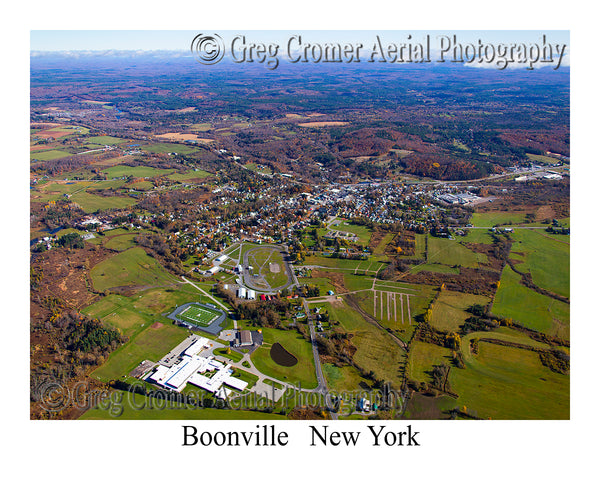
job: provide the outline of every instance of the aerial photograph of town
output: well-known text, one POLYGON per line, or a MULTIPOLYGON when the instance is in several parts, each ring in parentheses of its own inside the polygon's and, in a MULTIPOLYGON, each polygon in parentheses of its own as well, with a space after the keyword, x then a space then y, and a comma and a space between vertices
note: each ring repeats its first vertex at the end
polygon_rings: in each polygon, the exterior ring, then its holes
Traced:
POLYGON ((37 49, 36 39, 53 33, 31 31, 30 69, 29 260, 30 419, 133 420, 562 420, 570 418, 570 80, 569 31, 501 32, 376 32, 264 31, 177 32, 181 49, 127 50, 37 49))

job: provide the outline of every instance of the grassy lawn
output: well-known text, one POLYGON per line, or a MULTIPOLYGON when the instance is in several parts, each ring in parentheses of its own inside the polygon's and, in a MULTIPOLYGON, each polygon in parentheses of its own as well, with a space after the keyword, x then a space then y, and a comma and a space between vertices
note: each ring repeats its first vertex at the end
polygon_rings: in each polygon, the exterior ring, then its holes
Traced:
POLYGON ((284 420, 288 417, 277 414, 254 411, 210 408, 184 407, 180 404, 162 401, 158 399, 149 399, 141 395, 127 392, 117 392, 113 401, 101 404, 101 408, 96 408, 86 411, 80 418, 84 420, 109 420, 113 419, 128 420, 187 420, 191 419, 202 420, 284 420))
POLYGON ((565 338, 569 338, 570 329, 569 324, 569 305, 533 291, 520 283, 520 276, 514 272, 507 266, 503 271, 499 288, 496 294, 492 310, 493 314, 512 319, 517 322, 541 332, 565 338))
POLYGON ((102 171, 107 174, 108 178, 115 178, 131 176, 138 178, 154 177, 173 173, 174 169, 159 169, 151 167, 143 166, 129 167, 131 166, 118 166, 108 168, 102 171))
POLYGON ((467 308, 475 304, 485 305, 490 302, 490 298, 482 296, 450 291, 444 291, 441 292, 433 307, 433 314, 430 324, 437 329, 449 332, 457 332, 459 328, 471 314, 465 311, 467 308))
POLYGON ((253 363, 259 371, 267 375, 278 379, 284 382, 295 384, 301 382, 302 388, 315 388, 317 384, 311 344, 294 330, 287 331, 268 328, 263 328, 263 335, 265 344, 252 353, 251 358, 253 363), (272 360, 270 354, 270 348, 272 344, 278 342, 289 352, 297 358, 298 362, 295 366, 287 367, 279 365, 272 360))
POLYGON ((243 357, 243 355, 238 352, 232 350, 231 349, 229 353, 227 353, 227 348, 222 348, 218 349, 214 350, 215 355, 219 355, 229 359, 233 361, 235 363, 239 362, 243 357))
POLYGON ((146 254, 142 248, 136 247, 120 253, 104 261, 97 265, 91 270, 90 275, 96 289, 103 290, 119 286, 138 285, 151 285, 158 286, 161 284, 169 284, 177 281, 174 277, 169 274, 160 266, 156 260, 146 254))
POLYGON ((87 213, 110 209, 121 209, 135 204, 137 200, 131 197, 111 196, 105 196, 107 197, 91 194, 84 191, 72 195, 71 200, 76 203, 87 213))
POLYGON ((92 372, 91 376, 101 381, 108 381, 112 379, 117 379, 127 374, 143 360, 147 359, 155 362, 159 360, 167 353, 189 335, 187 329, 175 326, 170 323, 163 323, 161 328, 156 329, 149 325, 145 327, 128 342, 110 354, 109 359, 101 366, 92 372))
POLYGON ((555 373, 543 366, 537 353, 521 349, 480 342, 478 355, 465 359, 466 369, 452 368, 449 377, 452 390, 459 394, 458 403, 480 417, 498 419, 569 419, 569 376, 555 373))

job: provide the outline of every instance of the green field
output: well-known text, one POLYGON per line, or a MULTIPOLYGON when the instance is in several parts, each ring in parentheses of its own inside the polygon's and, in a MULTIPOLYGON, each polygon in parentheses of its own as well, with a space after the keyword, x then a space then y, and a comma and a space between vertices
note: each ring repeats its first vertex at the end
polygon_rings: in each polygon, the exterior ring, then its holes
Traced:
POLYGON ((221 315, 211 310, 200 305, 190 305, 190 306, 176 316, 181 320, 201 327, 205 327, 209 325, 221 315))
POLYGON ((126 142, 127 140, 115 137, 109 136, 92 136, 87 138, 86 143, 90 144, 103 146, 106 145, 111 145, 109 146, 115 145, 126 142))
POLYGON ((533 162, 538 163, 550 164, 554 164, 559 163, 560 159, 554 157, 542 155, 538 155, 526 153, 527 157, 533 162))
POLYGON ((517 270, 523 273, 531 273, 534 283, 543 288, 559 294, 568 298, 570 294, 570 245, 561 241, 563 236, 547 236, 538 230, 529 230, 521 229, 513 232, 512 237, 514 241, 510 252, 520 252, 524 255, 510 255, 514 260, 521 263, 516 264, 517 270))
POLYGON ((47 161, 66 157, 72 155, 71 153, 59 150, 46 150, 42 151, 35 151, 31 152, 30 156, 31 160, 47 161))
POLYGON ((527 212, 509 212, 497 211, 499 212, 477 213, 473 213, 471 223, 476 227, 483 227, 490 228, 496 225, 517 225, 525 222, 525 217, 527 212))
POLYGON ((303 277, 297 279, 301 285, 316 285, 319 289, 319 295, 323 296, 327 295, 327 291, 334 290, 334 286, 328 278, 311 278, 303 277))
POLYGON ((189 146, 179 144, 171 143, 159 143, 155 144, 147 145, 142 147, 142 150, 152 153, 169 153, 186 154, 190 154, 198 151, 198 148, 194 148, 189 146))
POLYGON ((555 373, 543 366, 537 353, 531 351, 487 343, 479 342, 479 353, 475 356, 465 358, 466 369, 452 368, 449 377, 452 391, 459 393, 458 404, 466 407, 469 412, 482 418, 503 419, 569 419, 569 392, 570 376, 555 373))
POLYGON ((452 240, 430 236, 428 240, 428 252, 427 263, 431 265, 439 263, 450 266, 459 265, 466 267, 478 268, 481 264, 486 264, 488 261, 486 254, 477 253, 460 244, 457 240, 452 240))
POLYGON ((173 348, 185 339, 189 334, 187 330, 173 325, 169 323, 160 323, 161 327, 157 329, 149 325, 134 336, 125 344, 110 354, 109 359, 102 365, 91 373, 91 377, 105 382, 113 379, 117 379, 127 374, 144 360, 158 361, 173 348))
POLYGON ((323 363, 322 366, 322 371, 326 380, 327 385, 330 392, 334 391, 338 393, 345 392, 349 392, 358 391, 360 383, 365 381, 354 367, 348 366, 338 367, 332 364, 323 363))
POLYGON ((339 222, 334 221, 329 228, 332 230, 352 233, 358 236, 358 242, 366 246, 369 242, 373 231, 362 225, 357 225, 350 222, 341 218, 336 219, 339 222))
POLYGON ((286 383, 291 383, 295 385, 300 381, 303 388, 315 388, 317 384, 311 344, 307 341, 297 332, 293 330, 287 331, 269 328, 263 328, 264 344, 252 353, 251 358, 253 363, 258 370, 267 375, 275 378, 286 383), (282 366, 274 362, 270 356, 270 345, 278 342, 289 352, 297 358, 298 363, 291 367, 282 366))
POLYGON ((450 365, 452 360, 452 350, 434 344, 418 341, 416 341, 411 344, 408 363, 408 374, 409 378, 419 383, 423 382, 428 383, 433 382, 430 373, 435 365, 445 364, 450 365))
POLYGON ((167 402, 157 398, 150 399, 141 395, 118 391, 113 394, 113 398, 101 403, 99 407, 88 410, 80 418, 84 420, 162 420, 249 420, 274 421, 287 419, 287 417, 279 414, 256 411, 211 408, 185 407, 179 403, 167 402))
POLYGON ((118 165, 113 167, 108 168, 102 171, 107 174, 108 178, 116 178, 132 176, 136 178, 156 177, 157 176, 170 174, 175 171, 172 169, 160 169, 144 166, 138 166, 134 167, 118 165))
POLYGON ((193 170, 184 174, 180 173, 174 173, 168 176, 169 179, 180 182, 188 180, 199 179, 205 178, 211 174, 207 172, 202 170, 193 170))
POLYGON ((103 196, 91 194, 84 191, 81 191, 71 196, 71 201, 78 204, 82 208, 84 212, 89 213, 111 209, 121 209, 135 204, 137 200, 131 197, 113 196, 103 196))
POLYGON ((188 285, 183 285, 176 288, 155 288, 145 290, 131 297, 113 294, 102 297, 96 302, 81 311, 85 314, 99 319, 123 332, 125 336, 130 336, 144 326, 160 319, 161 314, 170 312, 178 305, 196 301, 198 302, 209 301, 208 297, 201 295, 199 291, 188 285))
POLYGON ((439 330, 450 332, 457 332, 459 328, 471 314, 466 311, 467 308, 475 304, 486 305, 490 302, 490 298, 482 296, 443 290, 433 306, 432 313, 431 325, 439 330))
POLYGON ((570 330, 569 322, 569 305, 533 291, 520 283, 520 276, 514 272, 507 266, 503 271, 499 288, 496 294, 492 310, 493 314, 513 319, 514 321, 544 333, 568 339, 570 330))
POLYGON ((162 284, 171 284, 177 281, 174 277, 169 274, 160 266, 156 260, 146 254, 142 248, 136 247, 120 253, 106 260, 95 266, 90 273, 94 286, 98 290, 103 290, 121 286, 128 286, 135 285, 144 286, 148 285, 159 286, 162 284))
POLYGON ((358 312, 353 309, 345 302, 340 301, 333 304, 325 303, 327 302, 311 304, 311 307, 320 306, 329 312, 331 322, 339 322, 340 326, 346 331, 353 334, 351 341, 357 348, 353 361, 366 371, 373 371, 376 377, 391 382, 396 389, 402 384, 402 378, 399 367, 406 362, 405 354, 391 338, 387 333, 366 322, 358 312))
POLYGON ((133 233, 129 234, 125 234, 117 235, 111 237, 104 243, 104 247, 110 249, 119 251, 123 251, 136 245, 134 239, 140 233, 133 233))

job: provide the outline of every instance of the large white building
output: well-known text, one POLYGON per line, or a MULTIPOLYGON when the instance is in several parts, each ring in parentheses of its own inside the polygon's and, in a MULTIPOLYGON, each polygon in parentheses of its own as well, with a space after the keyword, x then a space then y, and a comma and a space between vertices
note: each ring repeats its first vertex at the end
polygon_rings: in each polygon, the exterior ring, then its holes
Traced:
POLYGON ((166 389, 181 392, 185 387, 189 383, 222 397, 227 396, 231 391, 223 387, 224 384, 241 391, 247 387, 248 383, 237 378, 232 377, 233 371, 228 364, 220 362, 211 356, 199 356, 210 340, 204 337, 200 337, 185 350, 176 364, 170 367, 163 365, 158 365, 155 372, 145 380, 157 384, 166 389), (211 377, 202 374, 216 370, 211 377))

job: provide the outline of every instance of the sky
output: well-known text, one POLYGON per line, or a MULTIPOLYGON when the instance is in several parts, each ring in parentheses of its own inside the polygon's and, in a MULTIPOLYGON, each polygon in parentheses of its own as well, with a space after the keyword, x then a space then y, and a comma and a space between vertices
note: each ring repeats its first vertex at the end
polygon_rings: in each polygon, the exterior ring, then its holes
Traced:
POLYGON ((107 50, 188 50, 194 36, 200 33, 219 33, 225 40, 239 34, 246 34, 252 41, 265 43, 270 42, 282 44, 292 35, 300 34, 315 42, 372 42, 378 33, 391 41, 401 42, 407 40, 407 35, 412 33, 413 41, 417 41, 427 33, 433 36, 457 34, 462 42, 475 42, 480 38, 483 42, 496 43, 540 43, 544 33, 549 42, 569 45, 569 31, 549 30, 522 31, 512 30, 507 31, 495 30, 480 31, 474 30, 452 30, 444 31, 434 30, 392 31, 388 30, 374 31, 352 31, 336 30, 322 31, 298 30, 278 31, 274 30, 250 31, 215 30, 211 31, 169 30, 32 30, 30 37, 30 51, 107 50))

